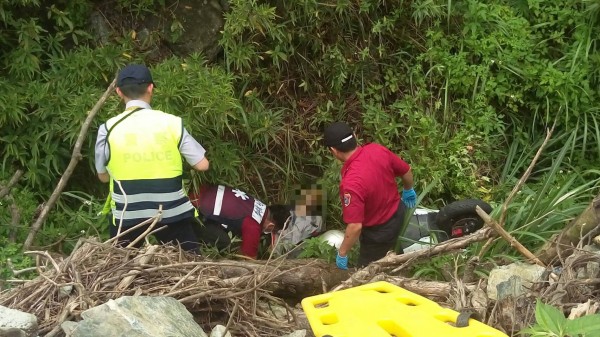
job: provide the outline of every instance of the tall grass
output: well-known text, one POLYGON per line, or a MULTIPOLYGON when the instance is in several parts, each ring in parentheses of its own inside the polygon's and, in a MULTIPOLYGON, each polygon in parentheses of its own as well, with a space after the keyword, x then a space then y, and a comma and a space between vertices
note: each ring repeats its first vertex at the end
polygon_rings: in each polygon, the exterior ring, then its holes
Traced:
MULTIPOLYGON (((581 129, 555 135, 548 143, 532 174, 508 206, 504 228, 521 243, 531 251, 536 251, 554 234, 559 232, 572 220, 582 213, 600 190, 600 170, 595 168, 584 169, 573 164, 580 153, 582 144, 581 139, 585 133, 581 129)), ((516 137, 509 148, 499 183, 495 188, 494 200, 499 204, 506 198, 531 161, 542 142, 542 138, 527 145, 520 141, 524 137, 516 137)), ((457 256, 438 256, 415 266, 412 271, 414 276, 442 279, 446 278, 448 273, 448 264, 452 261, 459 275, 467 260, 472 256, 480 254, 483 244, 479 243, 471 246, 457 256)), ((519 260, 523 257, 504 239, 497 237, 483 254, 482 260, 495 263, 519 260)), ((496 207, 492 212, 492 218, 499 218, 502 207, 496 207)), ((480 270, 476 271, 484 277, 485 271, 480 270)), ((533 135, 526 135, 532 139, 537 137, 533 135)))
MULTIPOLYGON (((559 231, 586 208, 593 197, 600 190, 600 171, 596 169, 582 169, 572 165, 580 150, 582 133, 575 130, 555 137, 548 143, 548 150, 537 164, 533 174, 514 199, 508 206, 505 225, 505 229, 524 245, 531 250, 538 248, 551 236, 559 231)), ((524 164, 529 162, 537 149, 536 145, 523 152, 519 151, 520 147, 516 141, 511 146, 501 180, 504 185, 499 189, 507 192, 518 179, 524 164)), ((497 239, 485 255, 489 258, 508 257, 517 257, 516 253, 505 240, 497 239)), ((491 215, 498 217, 501 208, 496 208, 491 215)))

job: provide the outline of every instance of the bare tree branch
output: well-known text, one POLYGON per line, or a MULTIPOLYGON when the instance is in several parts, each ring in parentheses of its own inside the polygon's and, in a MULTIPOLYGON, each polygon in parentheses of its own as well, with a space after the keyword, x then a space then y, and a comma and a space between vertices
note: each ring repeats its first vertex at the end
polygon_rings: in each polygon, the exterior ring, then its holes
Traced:
POLYGON ((48 201, 43 208, 39 216, 32 225, 28 235, 23 246, 23 250, 28 250, 31 246, 37 233, 47 218, 50 210, 56 203, 74 170, 76 166, 82 157, 81 153, 81 149, 91 122, 99 111, 115 88, 116 82, 116 77, 95 105, 88 115, 82 126, 74 147, 71 159, 69 164, 58 183, 48 201))
POLYGON ((515 238, 509 233, 499 224, 494 220, 483 210, 478 206, 476 206, 476 211, 480 217, 484 220, 486 224, 493 229, 502 237, 513 247, 528 259, 541 266, 546 268, 546 265, 541 261, 532 253, 515 238))
MULTIPOLYGON (((525 172, 514 187, 508 197, 504 202, 502 206, 502 212, 500 216, 498 223, 500 227, 504 227, 505 222, 508 211, 508 206, 511 202, 514 197, 521 189, 526 180, 528 179, 543 150, 547 144, 554 130, 556 123, 556 121, 550 130, 548 130, 545 138, 542 144, 525 172)), ((483 246, 478 256, 480 258, 484 257, 483 256, 491 246, 492 242, 495 238, 490 238, 483 246)))
POLYGON ((420 259, 455 251, 466 247, 472 243, 485 240, 495 235, 495 233, 491 228, 485 227, 469 235, 457 238, 451 239, 435 245, 428 249, 424 249, 398 255, 392 253, 387 255, 379 260, 371 263, 366 267, 357 271, 347 280, 333 290, 335 291, 366 283, 375 275, 379 274, 386 271, 398 269, 402 267, 401 265, 407 263, 411 263, 420 259))
POLYGON ((13 175, 7 185, 8 186, 3 187, 0 190, 0 199, 4 198, 9 193, 12 188, 18 181, 24 173, 23 171, 19 169, 13 175))

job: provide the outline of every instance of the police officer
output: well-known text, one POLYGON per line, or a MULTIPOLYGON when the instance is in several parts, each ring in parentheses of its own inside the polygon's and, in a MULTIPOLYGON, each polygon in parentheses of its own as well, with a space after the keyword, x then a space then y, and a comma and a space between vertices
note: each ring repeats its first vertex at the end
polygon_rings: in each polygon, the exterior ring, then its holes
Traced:
POLYGON ((343 163, 339 192, 343 207, 343 220, 347 225, 344 238, 336 257, 336 265, 341 269, 347 269, 348 259, 348 253, 357 240, 360 240, 359 266, 364 266, 385 256, 388 251, 395 245, 404 217, 406 207, 411 208, 415 207, 417 197, 413 187, 413 177, 410 166, 398 156, 382 145, 373 143, 362 146, 358 145, 352 129, 346 123, 337 122, 327 126, 324 132, 324 143, 330 150, 334 157, 343 163), (397 188, 396 177, 401 177, 403 186, 402 202, 397 188))
POLYGON ((256 259, 258 255, 261 234, 275 234, 282 229, 291 216, 290 209, 284 205, 272 205, 268 206, 259 200, 241 190, 222 185, 202 185, 197 192, 191 192, 189 196, 192 203, 202 215, 204 226, 199 229, 203 241, 208 244, 213 244, 220 250, 227 248, 231 243, 227 231, 242 239, 240 250, 243 255, 256 259))
MULTIPOLYGON (((194 208, 183 189, 181 154, 193 168, 202 172, 209 168, 209 162, 205 155, 206 151, 188 132, 184 127, 181 118, 164 112, 152 109, 150 104, 155 86, 149 69, 145 65, 131 64, 121 69, 118 75, 116 92, 124 101, 126 108, 124 112, 110 119, 99 127, 95 150, 95 164, 99 180, 109 182, 112 214, 110 232, 112 237, 157 215, 160 206, 162 206, 162 215, 154 229, 161 229, 154 234, 161 243, 180 244, 183 249, 198 252, 198 241, 193 229, 196 221, 194 208)), ((117 240, 122 245, 126 245, 138 238, 151 224, 149 223, 126 234, 117 240)), ((140 247, 144 240, 140 240, 135 246, 140 247)))

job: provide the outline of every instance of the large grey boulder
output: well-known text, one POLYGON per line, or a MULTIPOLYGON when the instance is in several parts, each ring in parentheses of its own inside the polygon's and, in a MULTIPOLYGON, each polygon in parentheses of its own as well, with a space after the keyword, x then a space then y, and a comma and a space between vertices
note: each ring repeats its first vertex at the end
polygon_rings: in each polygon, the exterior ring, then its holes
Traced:
MULTIPOLYGON (((135 31, 135 38, 141 47, 146 48, 150 58, 159 58, 164 57, 164 51, 168 50, 179 57, 186 57, 193 53, 202 54, 206 60, 211 61, 215 59, 222 50, 219 41, 225 22, 225 14, 229 8, 228 0, 165 0, 165 6, 169 10, 162 12, 148 12, 139 17, 135 17, 133 26, 127 28, 135 31)), ((130 21, 129 13, 124 17, 107 17, 99 10, 91 13, 88 19, 88 28, 92 33, 94 39, 99 44, 107 44, 113 35, 122 35, 123 23, 130 21)))
POLYGON ((221 49, 218 43, 225 23, 224 14, 228 7, 227 1, 211 0, 198 1, 196 0, 178 0, 173 8, 173 14, 180 23, 183 29, 180 36, 176 36, 176 39, 169 38, 169 33, 171 26, 165 27, 165 38, 170 39, 171 44, 170 48, 179 56, 186 56, 193 53, 202 53, 208 61, 214 59, 221 49))
POLYGON ((515 263, 495 268, 491 271, 488 279, 487 292, 487 296, 493 300, 499 300, 510 296, 517 297, 525 293, 530 286, 534 283, 542 281, 542 278, 545 271, 544 267, 522 263, 515 263))
POLYGON ((37 319, 35 315, 8 308, 6 307, 0 306, 0 336, 20 336, 33 337, 38 335, 38 326, 37 319), (24 334, 16 330, 21 330, 24 334))
POLYGON ((20 329, 16 328, 0 328, 0 337, 28 337, 27 333, 20 329))
POLYGON ((104 304, 85 311, 80 316, 84 319, 75 326, 71 323, 62 325, 63 329, 68 337, 102 337, 109 336, 148 337, 187 337, 191 336, 198 337, 208 337, 199 325, 194 321, 193 317, 181 303, 172 297, 150 297, 126 296, 115 300, 110 300, 104 304))

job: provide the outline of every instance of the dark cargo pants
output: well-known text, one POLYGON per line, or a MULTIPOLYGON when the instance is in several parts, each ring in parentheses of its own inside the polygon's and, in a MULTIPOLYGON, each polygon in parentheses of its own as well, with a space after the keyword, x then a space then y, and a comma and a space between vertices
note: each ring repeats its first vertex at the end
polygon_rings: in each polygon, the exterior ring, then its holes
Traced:
POLYGON ((389 250, 393 250, 399 234, 404 218, 406 208, 402 201, 400 201, 396 211, 389 220, 382 224, 367 227, 363 226, 360 237, 360 246, 358 263, 358 267, 363 267, 374 261, 378 260, 385 256, 389 250))

